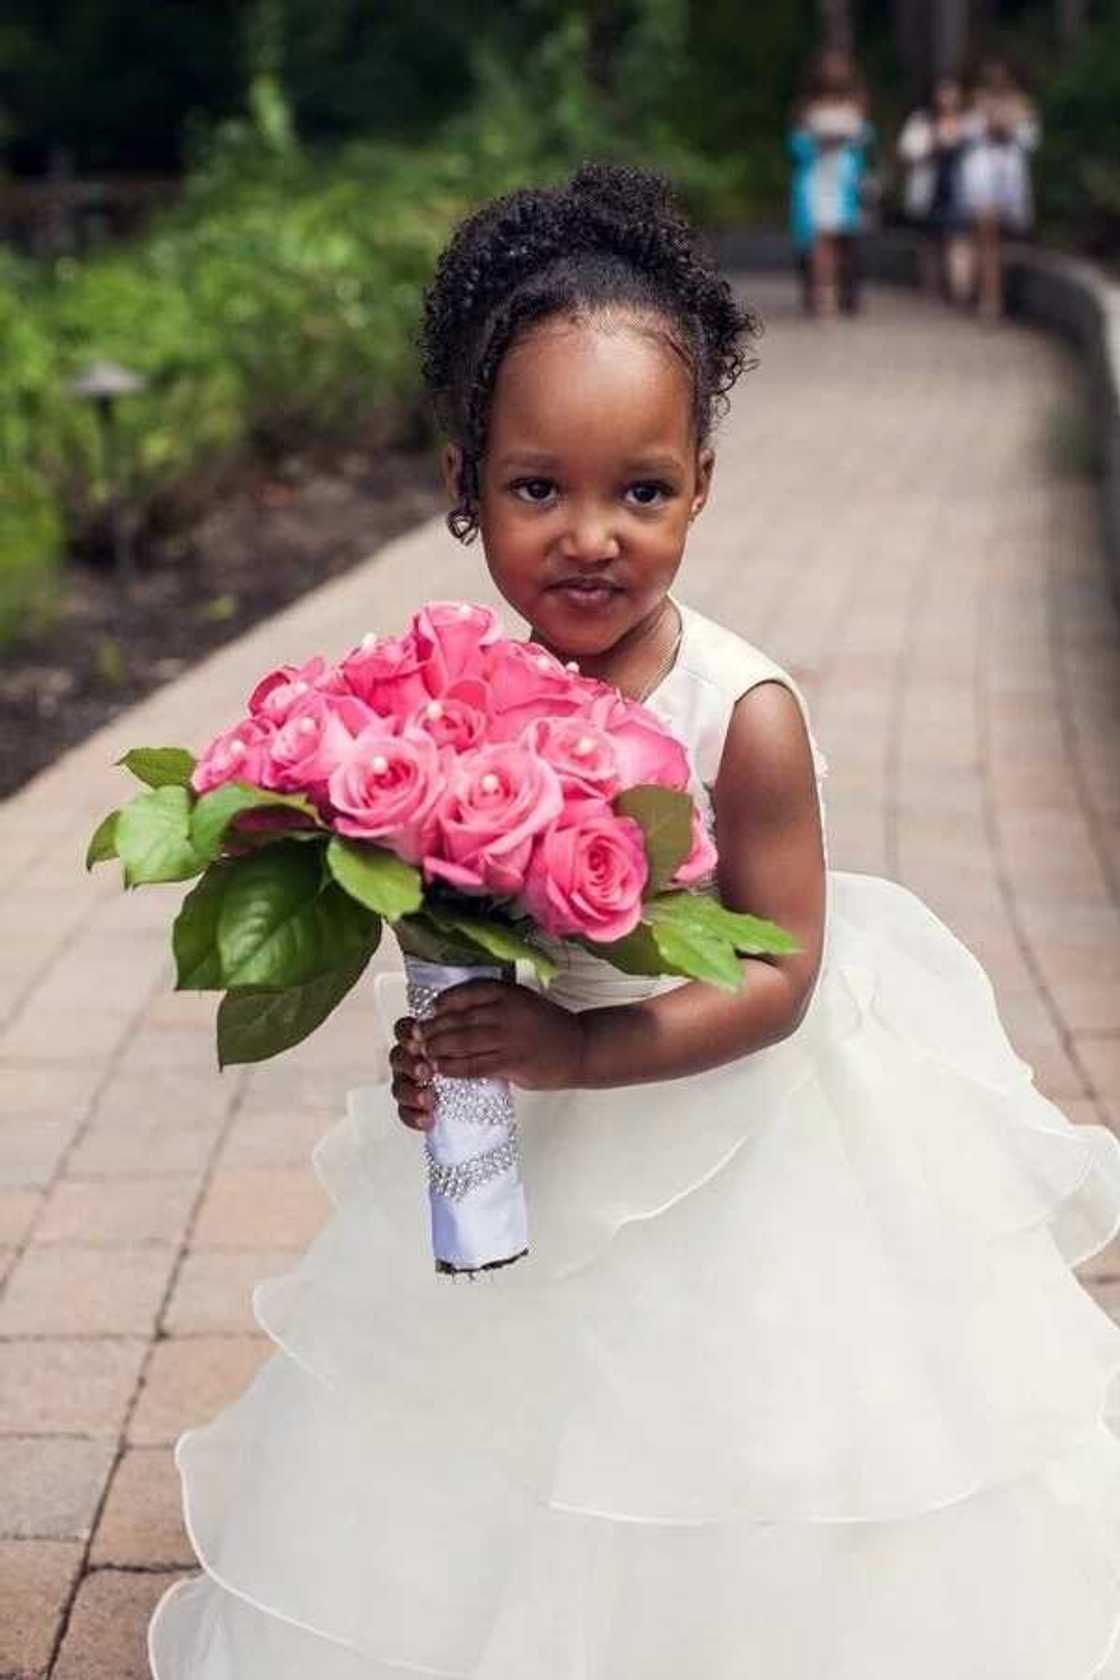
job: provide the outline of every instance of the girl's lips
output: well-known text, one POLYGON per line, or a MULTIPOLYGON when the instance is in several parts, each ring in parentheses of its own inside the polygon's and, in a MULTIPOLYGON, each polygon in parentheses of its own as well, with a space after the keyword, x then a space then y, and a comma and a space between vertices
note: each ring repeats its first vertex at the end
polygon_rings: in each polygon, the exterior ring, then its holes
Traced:
POLYGON ((560 584, 552 586, 551 592, 559 597, 569 608, 582 613, 595 613, 609 608, 622 593, 617 587, 605 585, 590 586, 570 584, 560 584))
POLYGON ((584 611, 602 608, 623 593, 619 586, 605 581, 583 581, 574 579, 561 581, 548 587, 549 592, 559 596, 568 604, 584 611))

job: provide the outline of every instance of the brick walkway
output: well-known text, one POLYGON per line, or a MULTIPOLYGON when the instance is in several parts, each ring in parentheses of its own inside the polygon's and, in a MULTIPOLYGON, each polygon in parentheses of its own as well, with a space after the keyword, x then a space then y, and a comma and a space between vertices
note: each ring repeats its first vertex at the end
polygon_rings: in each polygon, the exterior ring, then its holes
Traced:
MULTIPOLYGON (((828 788, 835 863, 898 876, 923 894, 985 960, 1014 1041, 1073 1119, 1120 1123, 1120 636, 1097 546, 1091 486, 1060 473, 1054 444, 1073 403, 1070 366, 1051 342, 1019 330, 992 332, 885 292, 855 324, 803 324, 782 285, 753 288, 770 319, 761 368, 746 381, 722 437, 717 493, 695 536, 682 583, 687 599, 756 639, 792 668, 809 692, 832 770, 828 788)), ((325 1213, 306 1158, 348 1083, 370 1076, 371 1006, 352 999, 338 1020, 283 1065, 219 1077, 212 1069, 212 1002, 170 994, 165 926, 182 889, 148 889, 125 900, 110 870, 86 879, 79 864, 87 832, 125 787, 111 763, 130 744, 198 743, 237 711, 252 678, 269 664, 319 648, 338 654, 368 627, 396 628, 421 596, 488 595, 477 551, 459 549, 437 523, 421 529, 177 682, 54 767, 0 812, 0 1273, 7 1277, 0 1313, 0 1677, 127 1680, 144 1676, 143 1628, 152 1603, 187 1561, 168 1443, 237 1393, 266 1351, 247 1314, 248 1288, 303 1247, 325 1213)), ((1087 1280, 1120 1313, 1120 1253, 1097 1260, 1087 1280)))

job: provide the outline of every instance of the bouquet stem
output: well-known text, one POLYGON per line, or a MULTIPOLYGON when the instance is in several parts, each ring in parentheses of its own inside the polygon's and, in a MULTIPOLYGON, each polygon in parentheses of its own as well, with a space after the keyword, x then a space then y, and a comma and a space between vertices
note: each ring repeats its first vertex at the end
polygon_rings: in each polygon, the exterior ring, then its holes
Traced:
MULTIPOLYGON (((452 1079, 436 1075, 433 1085, 436 1100, 434 1125, 425 1137, 433 1251, 438 1271, 470 1274, 504 1265, 526 1254, 528 1246, 527 1210, 519 1162, 519 1140, 512 1093, 507 1080, 482 1078, 452 1079)), ((440 992, 471 979, 502 977, 501 967, 458 966, 421 960, 406 953, 404 958, 410 1013, 420 1021, 431 1015, 440 992)))

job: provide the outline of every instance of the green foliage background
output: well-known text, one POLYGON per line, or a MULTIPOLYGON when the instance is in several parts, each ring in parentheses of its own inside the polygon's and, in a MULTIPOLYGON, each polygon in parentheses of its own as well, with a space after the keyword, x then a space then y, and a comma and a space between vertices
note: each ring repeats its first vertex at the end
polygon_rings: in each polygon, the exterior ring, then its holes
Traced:
POLYGON ((1043 111, 1046 139, 1040 160, 1040 186, 1043 208, 1055 233, 1065 241, 1081 245, 1116 268, 1120 262, 1120 2, 1110 0, 1095 26, 1088 31, 1071 61, 1048 86, 1043 111))
MULTIPOLYGON (((97 528, 114 493, 141 531, 169 487, 214 462, 352 429, 370 414, 419 410, 415 341, 422 288, 452 224, 480 199, 525 182, 557 177, 587 155, 655 156, 677 175, 703 215, 734 195, 733 171, 705 162, 670 132, 653 97, 652 68, 664 58, 658 31, 673 26, 674 10, 628 36, 621 61, 642 74, 642 103, 624 123, 607 95, 587 81, 587 24, 578 16, 562 18, 541 35, 530 63, 515 68, 512 42, 472 44, 457 73, 472 97, 424 138, 384 137, 312 144, 302 138, 265 9, 258 16, 244 113, 195 133, 182 201, 137 241, 43 264, 4 255, 0 275, 0 638, 42 621, 64 545, 97 528), (145 376, 146 390, 118 401, 112 461, 92 407, 67 395, 71 381, 94 357, 117 360, 145 376)), ((322 26, 308 6, 306 29, 322 26)))
MULTIPOLYGON (((747 9, 737 0, 502 0, 188 0, 103 0, 78 8, 61 0, 9 0, 0 27, 0 137, 13 164, 43 165, 52 144, 69 146, 79 173, 111 166, 186 169, 182 199, 137 241, 43 263, 0 252, 0 640, 48 615, 63 554, 101 527, 114 487, 140 533, 156 520, 171 488, 227 460, 352 428, 374 414, 419 414, 414 342, 422 285, 453 222, 481 199, 530 180, 555 179, 587 155, 627 157, 658 164, 675 176, 694 215, 704 221, 782 220, 786 182, 785 122, 819 14, 815 0, 776 0, 747 9), (116 459, 108 461, 92 408, 67 396, 67 384, 95 356, 116 359, 146 376, 146 392, 120 401, 116 459)), ((1120 228, 1120 0, 1099 0, 1099 19, 1074 59, 1044 83, 1041 199, 1045 215, 1063 236, 1115 251, 1120 228)), ((903 85, 893 56, 890 0, 863 0, 861 44, 884 128, 903 111, 903 85)), ((1051 10, 1007 0, 1008 28, 1039 66, 1053 61, 1051 10)))

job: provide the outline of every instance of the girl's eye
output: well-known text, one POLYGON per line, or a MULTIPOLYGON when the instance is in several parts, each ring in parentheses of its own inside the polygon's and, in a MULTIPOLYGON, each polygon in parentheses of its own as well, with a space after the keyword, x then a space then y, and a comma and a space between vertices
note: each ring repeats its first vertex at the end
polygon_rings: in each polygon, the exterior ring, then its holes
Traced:
POLYGON ((671 499, 675 492, 670 485, 657 481, 640 481, 630 485, 630 491, 640 507, 652 507, 660 505, 664 500, 671 499))
POLYGON ((547 501, 554 487, 552 481, 544 478, 532 478, 518 481, 511 487, 516 495, 522 500, 537 504, 547 501))
MULTIPOLYGON (((659 481, 637 481, 627 487, 627 495, 633 499, 633 503, 642 508, 653 508, 672 498, 676 493, 672 485, 659 481)), ((553 498, 557 490, 555 481, 541 477, 516 480, 510 487, 517 498, 533 505, 543 505, 553 498)))

